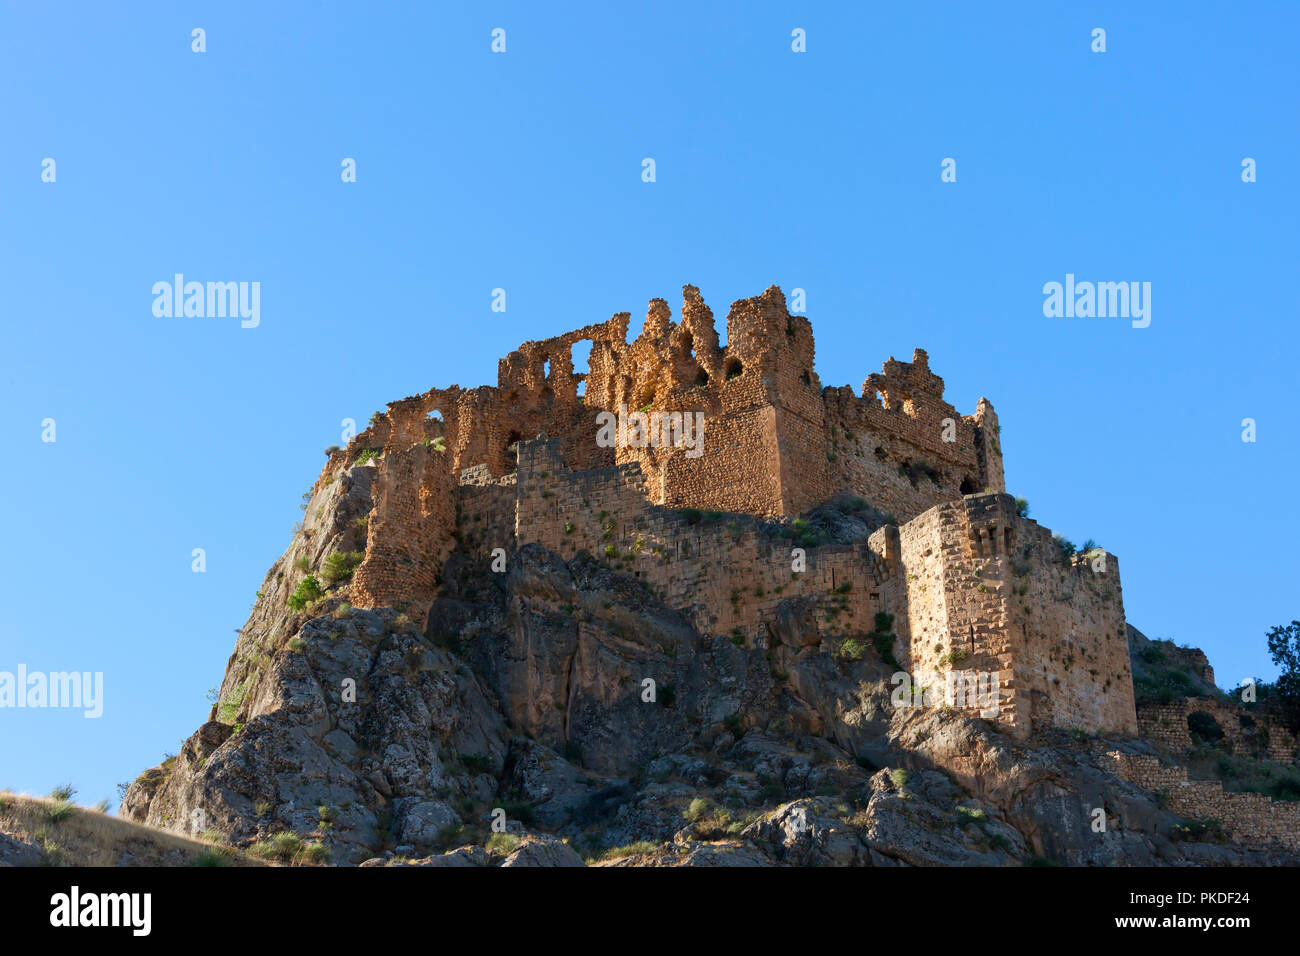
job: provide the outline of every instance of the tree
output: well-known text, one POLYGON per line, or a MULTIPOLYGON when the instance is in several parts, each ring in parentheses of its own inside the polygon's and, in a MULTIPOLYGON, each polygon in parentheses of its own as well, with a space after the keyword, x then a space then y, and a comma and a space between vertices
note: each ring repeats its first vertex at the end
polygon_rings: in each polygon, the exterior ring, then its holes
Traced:
POLYGON ((1294 732, 1300 731, 1300 621, 1293 620, 1288 626, 1277 625, 1269 631, 1267 636, 1269 652, 1274 663, 1281 668, 1281 673, 1273 686, 1281 704, 1284 723, 1294 732))

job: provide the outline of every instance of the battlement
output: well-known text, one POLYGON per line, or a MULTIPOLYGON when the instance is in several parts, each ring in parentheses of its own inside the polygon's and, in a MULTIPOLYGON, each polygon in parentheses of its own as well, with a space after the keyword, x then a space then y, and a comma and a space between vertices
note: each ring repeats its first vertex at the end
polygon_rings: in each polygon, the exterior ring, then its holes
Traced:
POLYGON ((517 442, 543 433, 562 442, 567 460, 578 470, 637 462, 642 468, 650 501, 674 507, 694 507, 763 516, 795 515, 839 492, 851 492, 906 520, 936 503, 978 490, 1003 491, 1001 452, 992 405, 982 398, 975 413, 964 417, 943 399, 944 381, 930 371, 927 353, 917 349, 910 364, 892 359, 865 380, 861 399, 849 387, 823 390, 815 370, 813 331, 806 317, 789 314, 783 293, 774 285, 757 297, 734 301, 727 316, 727 345, 720 345, 712 313, 695 287, 686 285, 679 324, 663 299, 651 300, 640 336, 628 344, 629 313, 544 340, 525 342, 499 362, 497 386, 437 389, 395 402, 338 456, 351 463, 368 447, 396 452, 417 442, 436 441, 445 446, 452 475, 481 464, 497 477, 515 471, 517 442), (700 413, 705 424, 702 455, 689 456, 680 448, 600 443, 598 417, 604 412, 700 413), (587 371, 575 370, 572 351, 579 342, 591 342, 587 371))

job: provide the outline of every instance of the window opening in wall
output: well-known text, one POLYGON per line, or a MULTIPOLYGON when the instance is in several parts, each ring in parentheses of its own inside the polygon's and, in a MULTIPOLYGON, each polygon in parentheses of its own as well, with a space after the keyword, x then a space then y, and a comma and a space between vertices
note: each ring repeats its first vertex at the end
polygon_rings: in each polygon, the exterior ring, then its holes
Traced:
POLYGON ((577 395, 585 397, 586 385, 586 380, 590 370, 589 361, 593 344, 592 340, 584 339, 574 343, 571 349, 571 357, 574 374, 578 378, 577 395))

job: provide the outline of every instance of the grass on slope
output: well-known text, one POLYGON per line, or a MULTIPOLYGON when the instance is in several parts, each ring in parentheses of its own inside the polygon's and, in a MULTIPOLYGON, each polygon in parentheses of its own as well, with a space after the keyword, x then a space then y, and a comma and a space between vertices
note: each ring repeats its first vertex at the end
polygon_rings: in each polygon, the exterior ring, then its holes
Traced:
POLYGON ((28 796, 0 790, 0 860, 5 860, 7 843, 12 851, 13 841, 35 848, 7 861, 12 863, 51 866, 115 866, 124 863, 137 866, 242 866, 261 865, 231 848, 214 841, 195 839, 110 816, 99 810, 76 805, 67 799, 28 796))

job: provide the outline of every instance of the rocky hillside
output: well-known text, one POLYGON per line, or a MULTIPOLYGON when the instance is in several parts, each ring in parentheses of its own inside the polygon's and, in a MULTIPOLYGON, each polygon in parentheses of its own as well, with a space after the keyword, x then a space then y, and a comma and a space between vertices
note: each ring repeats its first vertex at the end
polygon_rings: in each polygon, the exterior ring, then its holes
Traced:
MULTIPOLYGON (((1157 754, 1143 741, 1057 733, 1016 743, 986 722, 940 708, 893 707, 888 621, 876 622, 884 640, 823 640, 808 605, 786 601, 768 642, 701 633, 632 577, 580 553, 568 561, 534 544, 518 549, 500 574, 484 574, 475 546, 463 540, 443 566, 440 591, 426 622, 393 608, 355 609, 348 604, 349 555, 364 549, 373 464, 355 464, 315 490, 292 545, 270 570, 229 662, 217 706, 174 759, 143 774, 127 792, 121 815, 157 827, 185 830, 196 815, 236 848, 293 840, 321 845, 320 857, 337 863, 459 865, 778 865, 1265 864, 1299 861, 1278 850, 1220 843, 1160 806, 1158 798, 1108 773, 1106 753, 1157 754), (1097 808, 1105 809, 1105 832, 1096 831, 1097 808)), ((870 532, 873 523, 822 511, 814 519, 828 536, 870 532)))

